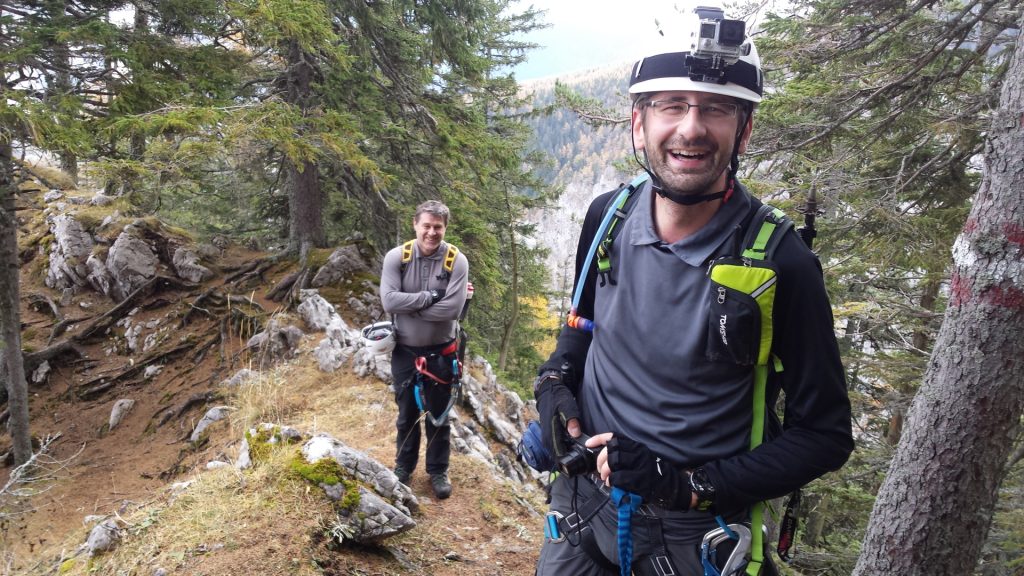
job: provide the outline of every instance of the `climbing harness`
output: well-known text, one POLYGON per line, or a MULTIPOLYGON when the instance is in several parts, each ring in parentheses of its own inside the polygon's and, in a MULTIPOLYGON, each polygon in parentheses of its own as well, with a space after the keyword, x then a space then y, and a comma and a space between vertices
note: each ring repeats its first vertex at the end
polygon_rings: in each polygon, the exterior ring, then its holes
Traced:
POLYGON ((414 395, 418 408, 433 425, 437 427, 444 425, 453 406, 457 403, 461 390, 462 365, 458 353, 460 347, 459 340, 455 339, 440 352, 415 357, 414 364, 417 372, 414 384, 414 395), (434 416, 431 412, 426 395, 432 386, 451 386, 451 391, 449 401, 440 415, 434 416), (438 375, 442 371, 451 372, 449 377, 438 375))

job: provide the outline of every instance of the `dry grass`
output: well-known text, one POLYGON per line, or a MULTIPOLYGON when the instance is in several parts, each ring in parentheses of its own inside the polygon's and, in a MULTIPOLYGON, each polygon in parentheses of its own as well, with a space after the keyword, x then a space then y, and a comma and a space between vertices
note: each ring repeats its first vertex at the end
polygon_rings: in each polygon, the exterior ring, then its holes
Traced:
POLYGON ((126 527, 124 541, 112 552, 92 559, 80 556, 61 563, 60 573, 68 575, 151 575, 159 567, 173 574, 198 573, 230 573, 228 566, 246 566, 245 573, 266 575, 317 574, 308 563, 303 561, 320 517, 330 517, 331 506, 318 490, 310 490, 306 483, 288 474, 288 463, 297 448, 284 446, 270 452, 268 460, 247 471, 223 468, 202 473, 189 480, 190 484, 179 492, 169 489, 159 503, 149 505, 121 517, 126 527), (271 543, 285 531, 289 545, 276 547, 271 543), (252 554, 255 545, 262 548, 259 555, 252 554))
MULTIPOLYGON (((454 453, 449 471, 456 493, 447 501, 432 501, 428 478, 421 468, 410 482, 422 505, 414 529, 373 548, 337 546, 328 534, 336 513, 321 489, 294 477, 288 465, 298 447, 291 445, 272 449, 269 459, 244 472, 231 468, 196 470, 178 479, 192 483, 177 495, 167 488, 119 515, 127 535, 114 551, 91 558, 73 553, 87 537, 89 528, 77 529, 52 551, 31 568, 16 573, 28 576, 67 575, 151 576, 158 567, 169 573, 210 576, 348 574, 459 576, 490 576, 531 573, 540 542, 541 492, 528 491, 496 478, 482 462, 454 453)), ((374 379, 357 377, 346 371, 329 374, 319 371, 311 358, 305 358, 266 372, 231 391, 229 402, 234 408, 229 426, 221 426, 205 452, 235 454, 231 447, 243 437, 244 431, 263 421, 286 425, 307 433, 326 432, 388 465, 393 459, 395 407, 384 383, 374 379)))

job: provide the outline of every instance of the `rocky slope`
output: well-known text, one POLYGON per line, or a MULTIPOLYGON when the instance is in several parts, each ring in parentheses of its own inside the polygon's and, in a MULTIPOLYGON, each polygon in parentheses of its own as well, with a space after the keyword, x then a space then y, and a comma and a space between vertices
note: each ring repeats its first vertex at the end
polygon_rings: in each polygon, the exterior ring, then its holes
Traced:
MULTIPOLYGON (((422 471, 407 488, 397 485, 389 470, 394 448, 394 407, 388 388, 388 359, 362 347, 357 329, 379 313, 373 281, 378 265, 358 238, 330 253, 313 255, 308 268, 217 239, 206 245, 156 220, 124 215, 120 200, 82 191, 49 189, 25 185, 18 199, 23 335, 30 389, 33 434, 48 445, 46 456, 35 480, 1 495, 3 573, 235 574, 240 560, 264 567, 253 573, 530 574, 539 546, 541 495, 535 475, 516 460, 514 446, 532 409, 498 383, 485 361, 472 361, 454 421, 452 477, 457 493, 448 501, 433 503, 422 471), (329 497, 344 497, 333 484, 294 478, 297 452, 310 464, 328 459, 337 463, 347 486, 357 486, 362 507, 354 514, 329 497), (231 509, 223 523, 239 526, 225 534, 191 526, 187 534, 164 534, 186 501, 203 502, 206 510, 231 509), (290 503, 277 519, 243 513, 266 475, 275 476, 272 500, 290 503), (287 464, 275 466, 265 450, 252 457, 253 438, 279 445, 287 464), (276 534, 282 545, 251 547, 251 529, 276 534), (435 544, 432 531, 454 532, 435 544), (344 521, 379 516, 381 523, 344 521), (159 552, 144 547, 146 541, 162 543, 159 552)), ((12 468, 0 470, 0 486, 8 481, 12 468)))

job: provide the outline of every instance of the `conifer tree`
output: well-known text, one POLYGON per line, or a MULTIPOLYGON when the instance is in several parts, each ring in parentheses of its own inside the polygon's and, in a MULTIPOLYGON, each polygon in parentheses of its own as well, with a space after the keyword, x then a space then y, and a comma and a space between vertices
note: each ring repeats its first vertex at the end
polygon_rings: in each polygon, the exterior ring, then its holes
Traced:
MULTIPOLYGON (((853 3, 805 2, 789 5, 787 14, 769 15, 757 40, 771 92, 757 113, 752 169, 761 176, 760 195, 779 193, 797 209, 813 185, 825 209, 816 249, 821 255, 839 323, 852 397, 865 429, 852 460, 832 483, 828 496, 837 501, 827 522, 810 521, 841 533, 843 539, 858 538, 872 494, 902 433, 905 409, 923 375, 946 300, 950 249, 981 177, 977 162, 1006 67, 1021 6, 1016 2, 974 2, 934 5, 904 5, 867 0, 853 3)), ((855 554, 836 545, 836 570, 851 570, 855 554)))
POLYGON ((1024 329, 1024 231, 1024 123, 1024 43, 1018 42, 1002 85, 1000 103, 992 118, 986 140, 984 177, 962 231, 955 244, 951 296, 924 382, 911 407, 906 429, 876 502, 855 574, 967 574, 974 569, 989 527, 1015 440, 1020 437, 1024 404, 1024 341, 1019 336, 1024 329), (898 542, 898 553, 894 553, 892 542, 898 542))

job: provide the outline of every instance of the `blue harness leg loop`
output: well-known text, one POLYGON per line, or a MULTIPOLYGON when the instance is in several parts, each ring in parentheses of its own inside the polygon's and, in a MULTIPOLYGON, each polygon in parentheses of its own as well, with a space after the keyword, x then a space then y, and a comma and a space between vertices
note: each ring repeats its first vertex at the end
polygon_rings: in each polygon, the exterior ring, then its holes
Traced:
POLYGON ((620 576, 630 576, 632 572, 631 567, 633 552, 633 544, 631 527, 632 515, 642 505, 642 498, 637 495, 613 486, 611 497, 618 509, 617 538, 620 572, 620 576))

